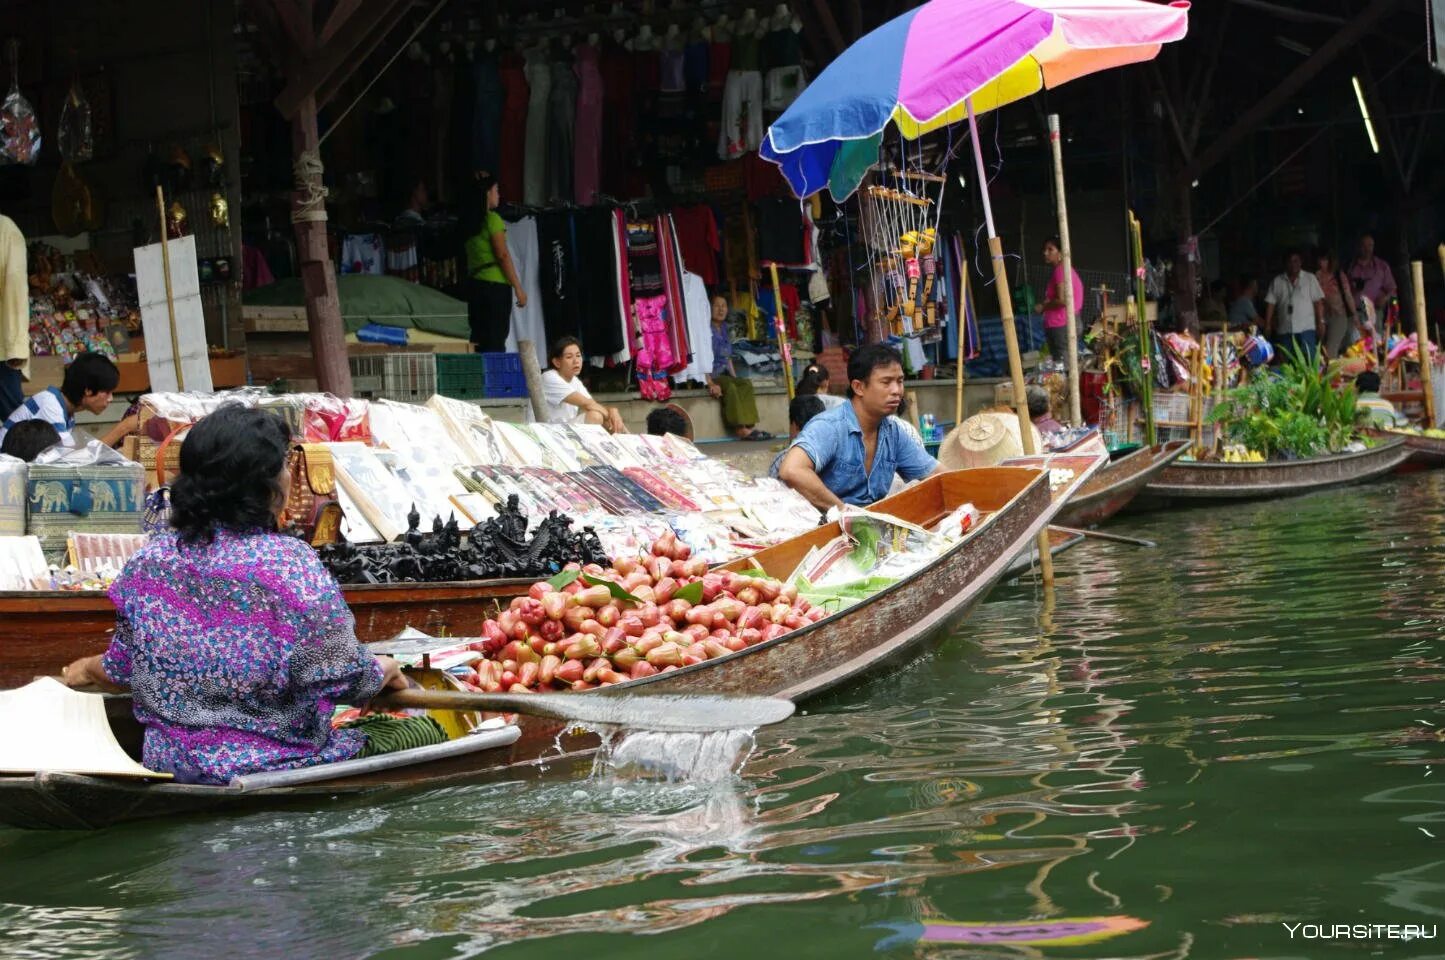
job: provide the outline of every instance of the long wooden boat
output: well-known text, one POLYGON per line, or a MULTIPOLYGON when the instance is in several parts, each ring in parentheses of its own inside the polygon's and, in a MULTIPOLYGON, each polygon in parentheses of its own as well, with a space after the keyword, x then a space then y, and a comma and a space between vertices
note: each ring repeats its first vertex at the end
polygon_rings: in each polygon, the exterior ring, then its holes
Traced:
POLYGON ((1367 481, 1391 472, 1412 455, 1403 438, 1395 438, 1363 451, 1323 456, 1299 460, 1256 463, 1227 463, 1207 461, 1174 462, 1147 484, 1143 493, 1135 502, 1150 505, 1176 501, 1198 502, 1252 499, 1299 495, 1339 486, 1367 481))
POLYGON ((1074 493, 1059 515, 1057 523, 1067 527, 1086 528, 1102 523, 1122 510, 1144 490, 1146 486, 1189 448, 1189 441, 1173 441, 1151 447, 1144 447, 1104 466, 1074 493))
POLYGON ((1401 469, 1432 469, 1445 467, 1445 438, 1430 437, 1415 431, 1389 428, 1367 431, 1370 435, 1380 439, 1402 438, 1405 444, 1411 451, 1411 455, 1401 469))
MULTIPOLYGON (((0 591, 0 690, 23 685, 38 675, 53 674, 67 662, 104 651, 115 623, 115 608, 104 591, 0 591)), ((498 605, 525 591, 531 579, 500 579, 481 581, 348 586, 342 593, 356 619, 356 636, 364 642, 388 639, 409 626, 434 635, 473 631, 498 605)))
MULTIPOLYGON (((607 696, 622 692, 652 693, 731 692, 778 696, 800 701, 815 697, 886 663, 908 657, 929 641, 937 641, 975 606, 1055 515, 1062 503, 1051 496, 1048 472, 1037 468, 995 467, 940 473, 871 508, 923 526, 936 523, 963 504, 972 502, 983 514, 981 522, 955 546, 914 575, 857 604, 782 637, 714 660, 598 691, 545 696, 607 696)), ((509 742, 467 739, 370 760, 365 767, 336 765, 248 778, 224 787, 127 780, 53 772, 0 777, 0 823, 29 828, 96 828, 123 821, 201 811, 233 811, 278 805, 323 803, 335 797, 372 796, 550 771, 585 774, 587 757, 601 742, 595 734, 567 730, 557 722, 523 716, 497 736, 509 742)), ((761 551, 749 558, 773 576, 787 576, 811 549, 840 535, 836 522, 761 551)), ((141 730, 130 716, 128 698, 112 698, 111 723, 119 741, 137 757, 141 730)), ((1086 477, 1099 461, 1089 456, 1072 464, 1086 477)))

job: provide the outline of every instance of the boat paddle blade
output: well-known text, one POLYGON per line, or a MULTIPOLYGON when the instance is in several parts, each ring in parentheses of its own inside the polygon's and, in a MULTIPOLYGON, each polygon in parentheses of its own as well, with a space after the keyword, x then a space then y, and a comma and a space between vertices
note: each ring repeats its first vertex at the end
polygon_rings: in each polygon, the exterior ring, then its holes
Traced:
POLYGON ((612 694, 607 693, 569 694, 496 694, 411 689, 387 692, 372 700, 372 707, 390 709, 442 709, 526 714, 572 723, 664 732, 708 732, 725 729, 752 729, 780 722, 793 714, 795 704, 782 698, 751 696, 612 694))

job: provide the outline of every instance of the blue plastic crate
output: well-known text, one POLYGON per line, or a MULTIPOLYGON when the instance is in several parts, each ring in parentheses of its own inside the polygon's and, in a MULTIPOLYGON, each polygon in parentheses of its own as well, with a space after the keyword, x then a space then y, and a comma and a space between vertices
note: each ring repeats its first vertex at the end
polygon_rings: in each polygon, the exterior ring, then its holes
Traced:
POLYGON ((484 369, 484 395, 489 398, 519 398, 527 396, 527 389, 519 354, 513 353, 481 353, 484 369))

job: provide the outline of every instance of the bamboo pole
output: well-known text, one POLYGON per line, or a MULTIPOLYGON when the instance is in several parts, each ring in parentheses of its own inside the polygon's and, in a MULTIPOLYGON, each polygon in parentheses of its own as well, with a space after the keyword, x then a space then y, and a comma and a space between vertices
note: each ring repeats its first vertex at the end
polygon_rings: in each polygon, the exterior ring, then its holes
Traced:
MULTIPOLYGON (((966 335, 969 312, 972 308, 971 293, 969 282, 967 257, 962 257, 960 261, 960 294, 958 308, 958 320, 956 333, 957 345, 957 365, 956 380, 955 427, 961 426, 965 418, 965 389, 966 335)), ((1444 244, 1441 251, 1445 251, 1444 244)))
POLYGON ((1415 305, 1415 314, 1417 341, 1417 354, 1419 358, 1420 378, 1426 422, 1425 429, 1433 429, 1436 425, 1432 384, 1432 367, 1429 349, 1430 345, 1423 280, 1423 265, 1421 261, 1411 261, 1412 282, 1415 305))
POLYGON ((1074 303, 1074 291, 1070 236, 1066 201, 1059 118, 1057 114, 1050 114, 1048 118, 1057 202, 1063 274, 1064 280, 1061 291, 1067 319, 1066 327, 1068 342, 1066 357, 1071 423, 1075 426, 1082 425, 1083 419, 1081 407, 1077 311, 1078 305, 1074 303))
POLYGON ((164 284, 169 325, 169 332, 178 392, 185 392, 185 387, 179 345, 169 254, 164 195, 162 186, 156 185, 156 199, 158 212, 164 284))
MULTIPOLYGON (((1026 455, 1034 455, 1038 452, 1034 443, 1032 423, 1028 413, 1026 392, 1008 278, 1000 240, 995 229, 975 111, 971 97, 966 100, 973 149, 988 235, 988 241, 1007 352, 1016 413, 1018 418, 1023 449, 1026 455)), ((1053 572, 1050 537, 1046 528, 1038 534, 1038 547, 1041 577, 1045 583, 1053 583, 1053 572)))
POLYGON ((789 401, 794 398, 795 387, 792 373, 790 352, 787 348, 785 333, 786 329, 779 277, 776 263, 769 263, 769 267, 774 295, 775 315, 775 330, 789 401))
POLYGON ((1132 257, 1135 273, 1135 308, 1141 353, 1140 360, 1143 377, 1140 401, 1143 408, 1145 445, 1152 447, 1157 443, 1152 406, 1153 386, 1153 369, 1152 338, 1147 316, 1144 272, 1145 268, 1142 246, 1142 225, 1130 209, 1128 216, 1132 242, 1132 257))

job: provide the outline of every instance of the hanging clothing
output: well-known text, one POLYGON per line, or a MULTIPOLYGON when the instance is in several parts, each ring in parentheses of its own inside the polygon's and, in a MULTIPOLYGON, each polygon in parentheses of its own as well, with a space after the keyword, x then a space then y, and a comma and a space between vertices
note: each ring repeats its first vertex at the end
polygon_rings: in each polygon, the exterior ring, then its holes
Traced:
POLYGON ((621 308, 619 299, 613 211, 604 209, 592 208, 573 212, 576 247, 578 302, 586 306, 579 309, 579 334, 585 356, 610 356, 622 350, 625 344, 619 319, 621 308))
MULTIPOLYGON (((438 195, 444 199, 453 200, 464 198, 467 187, 476 168, 473 144, 478 133, 477 86, 473 75, 474 65, 464 56, 458 56, 451 65, 452 76, 450 106, 446 119, 450 149, 438 156, 438 163, 446 168, 448 193, 438 195)), ((495 175, 497 167, 488 167, 495 175)))
POLYGON ((580 329, 580 303, 572 215, 566 211, 550 211, 537 216, 542 310, 547 343, 552 343, 564 336, 577 336, 580 329))
POLYGON ((689 347, 682 282, 682 262, 671 215, 662 215, 657 218, 657 228, 660 270, 668 308, 668 334, 671 340, 673 362, 668 366, 669 372, 680 372, 685 365, 689 347))
POLYGON ((724 42, 714 42, 709 45, 708 56, 707 91, 711 97, 721 97, 731 67, 731 44, 724 42))
MULTIPOLYGON (((470 141, 470 158, 473 171, 484 170, 500 176, 503 112, 507 97, 507 91, 501 76, 498 59, 493 53, 482 54, 471 66, 472 94, 468 99, 474 112, 470 141)), ((511 137, 521 128, 520 124, 517 128, 507 128, 511 137)))
POLYGON ((614 362, 623 363, 631 361, 633 339, 631 333, 632 303, 630 267, 627 251, 627 220, 621 209, 611 211, 612 225, 613 253, 619 315, 613 319, 618 325, 622 348, 613 356, 614 362))
POLYGON ((696 273, 685 271, 682 275, 682 283, 686 323, 689 339, 690 354, 687 365, 678 375, 678 380, 694 380, 700 382, 715 368, 712 344, 711 302, 703 279, 696 273))
POLYGON ((527 206, 540 206, 546 203, 549 118, 552 67, 540 51, 527 54, 525 72, 529 93, 527 113, 522 199, 527 206))
POLYGON ((689 95, 700 96, 707 92, 709 83, 710 49, 711 45, 705 40, 696 40, 688 42, 683 50, 684 84, 689 95))
POLYGON ((667 371, 678 362, 672 351, 668 298, 663 295, 637 298, 634 303, 638 326, 637 330, 636 369, 641 395, 644 399, 663 401, 671 396, 667 378, 667 371))
POLYGON ((603 88, 603 128, 606 133, 601 145, 601 192, 619 197, 627 195, 626 186, 632 155, 636 110, 634 91, 635 83, 634 65, 630 53, 615 43, 610 43, 605 48, 600 59, 603 88))
POLYGON ((578 86, 574 140, 574 196, 577 204, 592 205, 600 186, 603 125, 605 102, 598 48, 588 45, 578 47, 576 69, 578 86))
POLYGON ((763 84, 762 74, 756 70, 734 70, 729 73, 723 95, 721 128, 719 134, 718 154, 720 159, 731 160, 756 151, 761 144, 764 130, 762 112, 763 84))
POLYGON ((685 268, 698 275, 706 285, 714 285, 719 281, 718 258, 721 251, 721 240, 715 215, 711 207, 702 204, 674 209, 673 218, 685 268))
POLYGON ((680 49, 666 49, 659 52, 659 89, 661 93, 674 94, 684 93, 687 87, 684 52, 680 49))
POLYGON ((547 354, 549 350, 543 316, 537 223, 535 217, 527 217, 510 225, 507 231, 507 246, 519 280, 527 297, 527 305, 523 307, 512 306, 510 328, 504 345, 508 352, 518 352, 518 341, 530 340, 534 346, 540 368, 545 369, 548 364, 547 354))
POLYGON ((343 239, 340 260, 340 274, 365 274, 380 275, 384 274, 385 252, 384 244, 380 235, 374 233, 346 235, 343 239))
POLYGON ((529 109, 530 93, 521 58, 513 52, 501 57, 499 71, 504 94, 499 133, 499 156, 498 175, 501 195, 508 200, 517 201, 524 196, 525 145, 525 136, 529 126, 529 109))
POLYGON ((755 208, 758 241, 757 252, 759 261, 791 265, 805 265, 810 261, 805 240, 804 220, 797 200, 777 198, 768 198, 757 201, 755 208))
POLYGON ((551 91, 549 101, 549 116, 546 196, 548 200, 568 200, 575 195, 574 172, 574 145, 578 88, 578 79, 571 62, 558 60, 551 64, 551 91))

